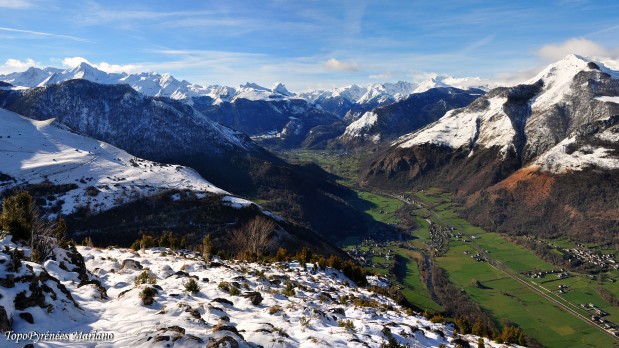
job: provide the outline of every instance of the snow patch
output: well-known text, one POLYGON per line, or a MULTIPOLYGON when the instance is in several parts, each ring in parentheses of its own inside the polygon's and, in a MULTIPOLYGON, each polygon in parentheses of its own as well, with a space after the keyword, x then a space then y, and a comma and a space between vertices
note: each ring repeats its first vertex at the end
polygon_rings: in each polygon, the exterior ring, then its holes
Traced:
POLYGON ((467 109, 450 110, 439 120, 418 131, 400 138, 393 144, 402 148, 406 148, 422 144, 436 144, 450 147, 454 149, 474 145, 488 148, 498 146, 504 152, 513 145, 515 131, 508 116, 504 113, 503 108, 506 98, 496 97, 487 100, 489 105, 481 111, 466 111, 467 109))
MULTIPOLYGON (((585 145, 581 147, 577 147, 575 137, 570 137, 565 139, 543 154, 530 165, 530 167, 536 167, 548 172, 555 173, 563 173, 573 171, 580 171, 594 167, 608 169, 619 169, 619 158, 613 155, 613 150, 601 147, 594 148, 589 145, 585 145)), ((615 134, 615 139, 619 139, 619 135, 615 134)), ((601 134, 605 134, 607 131, 601 134)))

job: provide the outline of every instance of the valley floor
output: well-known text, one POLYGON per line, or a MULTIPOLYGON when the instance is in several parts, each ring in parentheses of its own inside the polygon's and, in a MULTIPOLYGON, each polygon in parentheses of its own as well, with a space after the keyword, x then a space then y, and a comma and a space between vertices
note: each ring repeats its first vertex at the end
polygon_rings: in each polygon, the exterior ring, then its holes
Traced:
MULTIPOLYGON (((432 265, 446 271, 449 282, 461 289, 498 323, 512 323, 523 329, 526 334, 547 347, 619 347, 619 340, 614 332, 619 332, 619 310, 602 297, 599 288, 617 295, 619 271, 613 268, 594 277, 588 273, 566 271, 541 259, 534 252, 519 245, 503 235, 479 229, 458 216, 459 207, 448 194, 439 189, 394 193, 358 191, 358 195, 350 202, 365 211, 370 219, 397 227, 401 232, 389 236, 360 236, 342 241, 341 246, 371 271, 386 276, 403 287, 402 292, 412 304, 429 312, 440 312, 445 309, 432 288, 432 265), (595 313, 599 311, 606 314, 601 318, 595 313), (415 223, 411 226, 411 218, 415 223)), ((340 154, 323 151, 302 150, 297 153, 288 153, 288 160, 313 160, 326 170, 340 176, 340 183, 353 186, 357 182, 354 155, 343 161, 340 154)), ((607 246, 581 246, 593 254, 614 253, 607 246)), ((577 247, 576 243, 562 240, 556 251, 577 247)))

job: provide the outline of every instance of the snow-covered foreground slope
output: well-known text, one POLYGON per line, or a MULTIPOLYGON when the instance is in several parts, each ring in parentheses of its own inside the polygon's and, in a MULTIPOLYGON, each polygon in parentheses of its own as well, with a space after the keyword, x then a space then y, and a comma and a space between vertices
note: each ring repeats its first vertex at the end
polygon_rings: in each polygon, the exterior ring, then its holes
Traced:
POLYGON ((63 202, 61 212, 66 215, 72 213, 79 207, 89 207, 93 210, 105 210, 133 199, 170 189, 186 189, 199 192, 223 195, 227 193, 209 183, 193 170, 184 166, 162 164, 137 158, 109 144, 76 134, 55 123, 53 119, 42 121, 35 121, 0 108, 0 173, 12 177, 0 179, 0 190, 13 186, 46 182, 55 185, 65 185, 66 191, 47 198, 50 206, 63 202))
MULTIPOLYGON (((295 262, 260 264, 231 261, 206 262, 197 254, 160 249, 133 251, 125 249, 78 247, 88 271, 73 265, 75 254, 56 248, 55 259, 46 261, 43 266, 25 261, 15 273, 7 269, 16 245, 7 238, 0 240, 0 257, 6 261, 0 264, 0 278, 25 273, 31 268, 42 278, 57 278, 61 282, 54 287, 65 287, 76 303, 66 300, 67 295, 57 290, 53 292, 63 295, 53 299, 50 291, 43 291, 45 304, 53 305, 49 314, 37 306, 17 307, 11 302, 30 282, 39 284, 36 279, 19 282, 12 288, 4 287, 0 303, 13 321, 11 330, 15 333, 35 331, 64 334, 97 332, 98 340, 77 342, 59 338, 38 342, 37 347, 205 347, 378 347, 390 337, 401 343, 416 347, 454 346, 453 328, 449 325, 435 324, 396 305, 389 299, 356 286, 338 271, 328 268, 324 270, 313 269, 310 263, 306 268, 295 262), (152 303, 145 305, 139 294, 147 288, 154 289, 152 303), (192 293, 185 290, 184 283, 196 280, 200 291, 192 293), (33 315, 33 324, 29 323, 19 315, 25 311, 33 315), (146 273, 144 284, 136 284, 135 280, 142 273, 146 273)), ((21 346, 31 342, 26 339, 15 345, 3 337, 1 346, 21 346)), ((476 345, 478 337, 466 336, 462 338, 476 345)), ((499 346, 485 339, 486 347, 499 346)))

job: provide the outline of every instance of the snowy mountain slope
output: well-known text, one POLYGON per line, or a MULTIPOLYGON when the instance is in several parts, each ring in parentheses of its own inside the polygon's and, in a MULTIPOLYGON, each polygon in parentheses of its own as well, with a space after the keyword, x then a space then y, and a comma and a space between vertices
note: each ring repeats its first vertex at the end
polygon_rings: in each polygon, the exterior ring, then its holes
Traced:
POLYGON ((1 182, 0 188, 4 189, 19 185, 39 184, 43 182, 53 185, 70 185, 71 190, 48 197, 46 205, 52 206, 62 201, 59 213, 66 215, 73 213, 79 207, 89 207, 93 210, 102 211, 140 197, 172 189, 188 190, 210 194, 227 195, 225 191, 214 186, 202 178, 193 170, 182 166, 161 164, 134 157, 125 152, 106 143, 82 136, 72 132, 52 120, 36 121, 28 119, 6 110, 0 108, 0 157, 2 164, 0 171, 12 179, 1 182))
MULTIPOLYGON (((58 84, 21 91, 0 91, 0 106, 34 119, 43 120, 56 117, 57 121, 82 134, 118 147, 138 157, 161 163, 178 164, 193 168, 203 177, 218 187, 237 195, 261 198, 268 202, 265 208, 285 215, 284 217, 310 227, 319 232, 336 231, 343 234, 354 233, 365 228, 366 224, 361 217, 362 213, 347 205, 340 198, 349 194, 348 190, 334 182, 326 173, 287 163, 254 143, 248 136, 213 122, 187 103, 162 97, 147 97, 126 85, 110 85, 98 84, 84 80, 72 80, 58 84), (332 215, 337 215, 339 219, 325 219, 332 215)), ((241 98, 247 103, 254 103, 241 98)))
POLYGON ((367 140, 372 143, 378 143, 393 140, 399 136, 409 133, 427 125, 439 119, 449 110, 466 106, 485 92, 481 90, 473 89, 467 91, 449 87, 440 88, 433 88, 423 92, 414 93, 403 99, 392 104, 376 108, 366 113, 347 127, 343 135, 339 137, 340 143, 351 143, 358 144, 363 143, 367 140))
POLYGON ((430 77, 420 82, 413 92, 414 93, 421 93, 433 88, 446 87, 451 87, 464 90, 473 89, 477 89, 483 91, 488 91, 497 86, 493 83, 480 79, 482 78, 475 77, 455 78, 451 76, 443 75, 435 75, 437 76, 430 77))
POLYGON ((167 99, 159 99, 145 96, 124 85, 112 85, 98 84, 84 80, 71 80, 60 84, 20 91, 0 91, 0 105, 25 116, 42 120, 56 117, 59 122, 83 134, 112 144, 140 157, 153 158, 159 162, 179 153, 204 153, 214 157, 222 157, 234 153, 260 152, 259 148, 244 135, 213 122, 186 104, 167 99))
POLYGON ((619 102, 619 73, 600 61, 569 54, 563 59, 547 67, 535 78, 520 86, 495 88, 465 108, 453 110, 436 122, 422 129, 401 137, 368 164, 365 179, 367 183, 384 186, 410 187, 411 183, 423 186, 438 186, 469 197, 467 213, 470 220, 489 229, 504 229, 518 234, 525 230, 546 236, 567 235, 580 240, 607 240, 609 231, 616 230, 617 216, 613 213, 619 206, 618 194, 614 177, 619 170, 619 102), (596 181, 599 188, 592 191, 589 185, 596 181))
POLYGON ((619 111, 617 104, 612 102, 613 94, 619 94, 618 83, 614 76, 619 76, 618 72, 611 71, 585 58, 571 55, 547 68, 528 84, 508 89, 502 88, 495 89, 467 108, 452 111, 439 121, 417 132, 405 136, 393 145, 405 148, 421 144, 435 144, 449 147, 453 149, 466 148, 472 152, 477 146, 489 149, 495 147, 504 155, 509 148, 520 156, 524 162, 532 161, 564 140, 584 125, 608 118, 619 111))
MULTIPOLYGON (((56 256, 42 265, 24 261, 17 272, 7 269, 6 263, 0 266, 0 279, 24 271, 29 267, 59 280, 57 287, 64 287, 79 306, 65 305, 66 311, 60 305, 61 299, 45 298, 45 303, 54 305, 53 310, 47 314, 39 308, 30 306, 15 309, 11 303, 19 291, 36 280, 23 279, 13 288, 3 288, 4 298, 0 300, 9 318, 13 319, 11 330, 16 333, 27 332, 35 325, 41 332, 64 333, 99 333, 97 344, 114 347, 201 347, 208 346, 253 347, 257 346, 296 347, 330 346, 335 347, 377 347, 391 339, 402 344, 426 347, 454 347, 457 342, 452 326, 433 323, 417 314, 407 312, 387 298, 355 285, 338 271, 330 268, 312 271, 313 264, 302 266, 296 261, 273 264, 259 264, 230 261, 204 262, 200 256, 190 252, 179 252, 161 248, 133 251, 125 249, 77 247, 85 262, 85 268, 75 266, 65 254, 80 263, 78 256, 56 248, 56 256), (199 290, 191 294, 182 285, 192 279, 198 284, 199 290), (33 325, 26 322, 23 312, 33 314, 33 325), (152 300, 139 294, 151 288, 152 300), (135 281, 143 272, 146 276, 143 283, 135 281), (91 280, 81 283, 79 277, 91 280), (59 266, 62 260, 66 266, 59 266)), ((60 337, 53 339, 47 338, 36 344, 45 347, 70 347, 93 344, 95 340, 79 342, 60 337)), ((12 262, 15 247, 29 251, 5 238, 1 242, 0 257, 12 262)), ((478 337, 468 335, 457 338, 475 344, 478 337)), ((485 339, 486 347, 504 346, 485 339)), ((26 339, 11 347, 31 343, 26 339)))

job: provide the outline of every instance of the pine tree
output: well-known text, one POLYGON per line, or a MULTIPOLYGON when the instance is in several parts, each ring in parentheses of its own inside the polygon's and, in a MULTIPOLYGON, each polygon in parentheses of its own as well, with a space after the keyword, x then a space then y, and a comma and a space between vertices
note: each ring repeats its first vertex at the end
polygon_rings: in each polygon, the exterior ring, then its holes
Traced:
POLYGON ((64 218, 60 216, 56 225, 55 228, 54 234, 58 245, 63 245, 66 240, 66 229, 67 231, 66 224, 64 218))
POLYGON ((0 229, 7 231, 10 234, 16 239, 24 241, 30 241, 35 218, 33 201, 31 195, 27 192, 23 191, 4 199, 2 206, 2 212, 0 215, 0 229))

